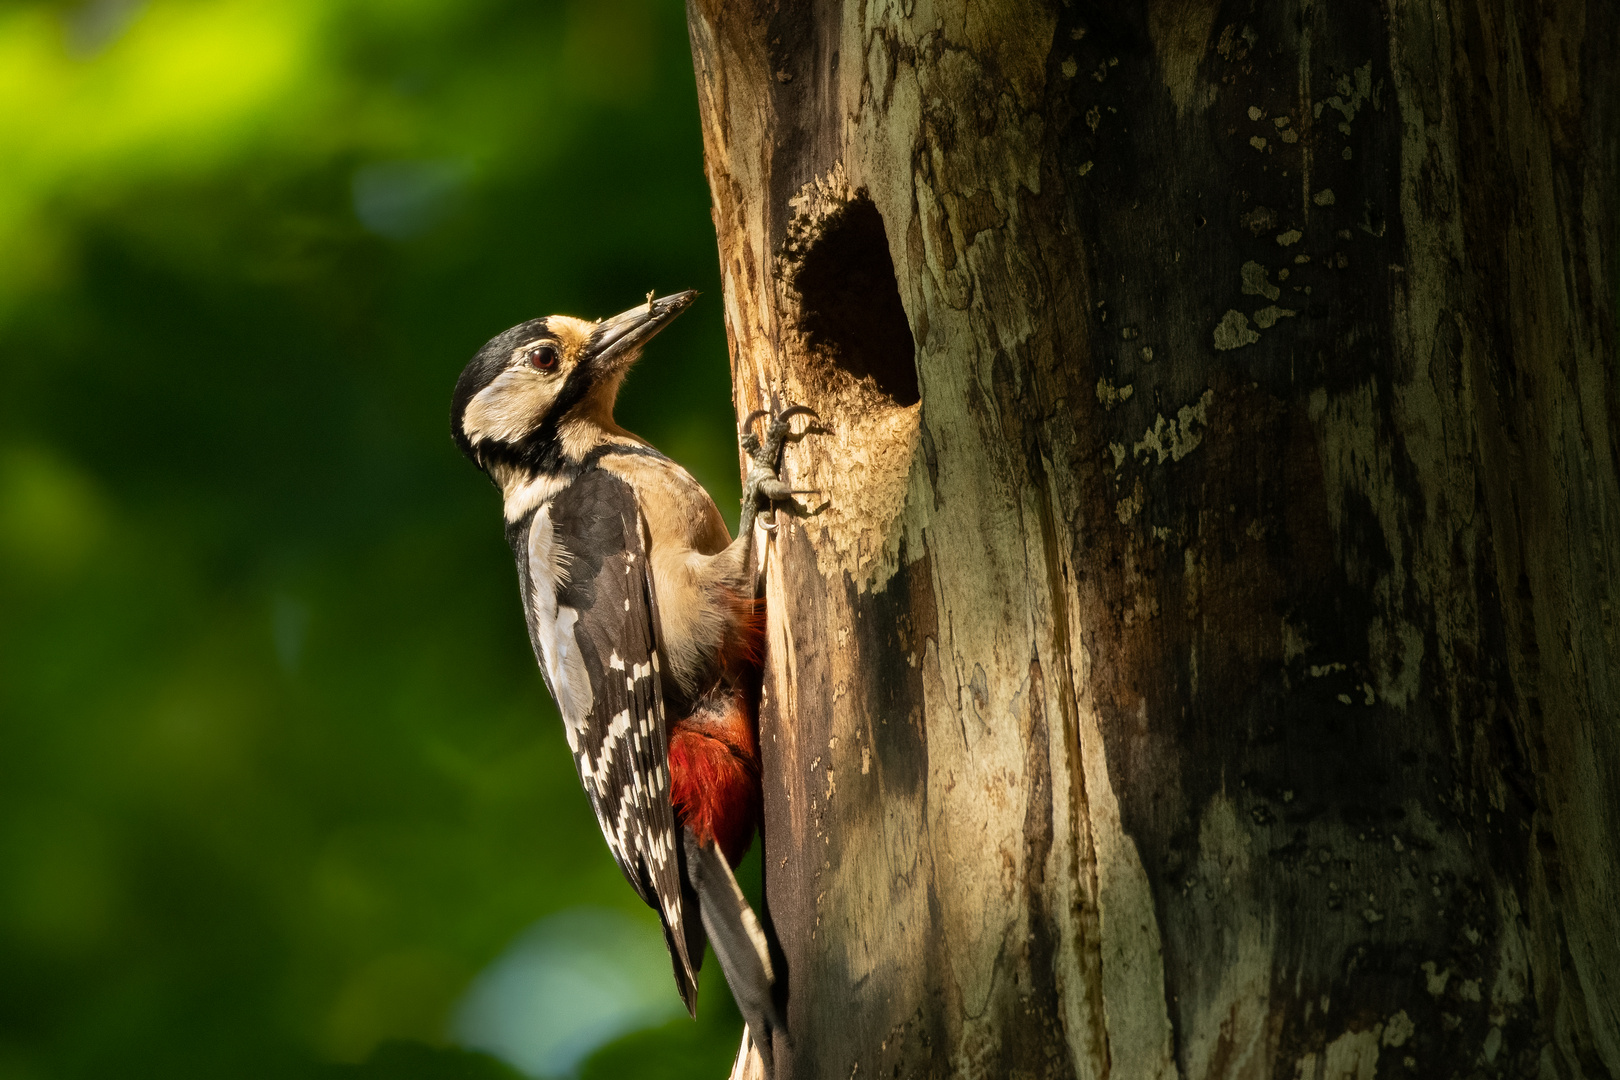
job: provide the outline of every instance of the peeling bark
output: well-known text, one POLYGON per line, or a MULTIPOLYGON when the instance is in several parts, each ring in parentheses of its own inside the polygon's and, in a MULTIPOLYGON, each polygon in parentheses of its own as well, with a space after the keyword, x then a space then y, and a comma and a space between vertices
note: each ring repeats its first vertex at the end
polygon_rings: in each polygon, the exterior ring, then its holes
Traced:
POLYGON ((1615 378, 1617 15, 1607 3, 1432 0, 1104 5, 1013 0, 826 0, 804 5, 688 0, 739 414, 780 400, 810 404, 831 430, 788 451, 793 486, 821 489, 827 508, 777 532, 765 552, 770 648, 761 715, 768 921, 784 961, 791 1048, 781 1076, 1321 1078, 1620 1075, 1620 566, 1620 407, 1615 378))

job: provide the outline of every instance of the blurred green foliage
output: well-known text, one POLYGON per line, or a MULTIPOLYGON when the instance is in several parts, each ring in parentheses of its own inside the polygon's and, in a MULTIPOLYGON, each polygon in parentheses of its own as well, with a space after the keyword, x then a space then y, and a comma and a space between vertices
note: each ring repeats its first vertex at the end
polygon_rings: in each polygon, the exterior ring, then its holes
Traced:
MULTIPOLYGON (((96 0, 0 4, 0 1080, 94 1077, 502 1077, 504 1065, 445 1046, 448 1019, 471 978, 541 915, 582 903, 629 910, 657 933, 601 843, 528 647, 494 489, 455 453, 446 416, 453 379, 482 341, 519 320, 556 311, 599 318, 660 292, 696 286, 710 295, 659 339, 625 388, 619 419, 685 463, 734 514, 737 469, 715 253, 682 5, 676 0, 96 0)), ((585 1075, 721 1075, 741 1027, 712 967, 700 1017, 633 1035, 588 1062, 585 1075)))

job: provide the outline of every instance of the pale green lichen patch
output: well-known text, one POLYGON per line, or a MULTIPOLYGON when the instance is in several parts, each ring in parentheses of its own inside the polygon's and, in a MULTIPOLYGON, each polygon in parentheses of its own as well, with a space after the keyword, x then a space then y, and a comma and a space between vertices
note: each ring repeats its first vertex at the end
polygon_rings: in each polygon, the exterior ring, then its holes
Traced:
POLYGON ((1389 1018, 1384 1027, 1382 1041, 1384 1045, 1398 1048, 1406 1043, 1415 1032, 1415 1025, 1406 1012, 1401 1010, 1389 1018))
POLYGON ((1274 301, 1280 297, 1280 289, 1269 281, 1268 271, 1260 264, 1252 260, 1244 263, 1241 268, 1242 292, 1247 295, 1259 295, 1274 301))
POLYGON ((1353 120, 1358 109, 1372 97, 1371 61, 1353 71, 1354 82, 1349 75, 1340 76, 1335 87, 1338 93, 1315 106, 1315 115, 1319 117, 1324 104, 1342 113, 1346 122, 1353 120))
POLYGON ((1301 231, 1297 229, 1291 229, 1279 234, 1276 238, 1277 242, 1281 246, 1289 246, 1301 240, 1303 235, 1301 231))
POLYGON ((1257 150, 1264 150, 1267 144, 1267 140, 1263 137, 1259 136, 1252 136, 1249 141, 1251 146, 1257 150))
POLYGON ((1127 524, 1143 507, 1145 503, 1145 495, 1141 479, 1135 481, 1131 494, 1120 500, 1116 505, 1116 516, 1121 524, 1127 524))
POLYGON ((1295 625, 1284 618, 1281 622, 1281 634, 1283 645, 1283 657, 1285 664, 1289 663, 1305 654, 1309 649, 1311 642, 1305 631, 1305 627, 1295 625))
POLYGON ((1109 452, 1112 456, 1114 469, 1118 470, 1122 464, 1127 452, 1125 446, 1120 443, 1110 442, 1108 445, 1109 452))
POLYGON ((1263 206, 1256 206, 1240 218, 1240 223, 1257 237, 1274 226, 1276 222, 1275 214, 1270 208, 1263 206))
POLYGON ((1264 115, 1261 109, 1257 106, 1251 105, 1247 110, 1250 121, 1260 121, 1264 115))
POLYGON ((1275 305, 1271 305, 1254 313, 1254 321, 1261 329, 1269 329, 1281 318, 1293 317, 1298 313, 1294 310, 1281 308, 1275 305))
POLYGON ((1166 460, 1179 461, 1201 444, 1207 422, 1207 410, 1213 399, 1213 390, 1206 390, 1194 405, 1180 407, 1175 420, 1167 420, 1162 414, 1156 417, 1155 423, 1133 447, 1133 454, 1139 458, 1149 453, 1157 454, 1157 464, 1163 464, 1166 460))
POLYGON ((1100 377, 1097 383, 1096 392, 1098 401, 1107 409, 1111 409, 1131 397, 1134 391, 1133 385, 1128 384, 1122 387, 1117 387, 1105 377, 1100 377))
POLYGON ((1346 1031, 1318 1052, 1307 1053, 1296 1062, 1295 1075, 1303 1077, 1332 1077, 1338 1080, 1372 1080, 1377 1074, 1380 1026, 1375 1024, 1371 1030, 1346 1031))
POLYGON ((1228 310, 1214 330, 1214 345, 1217 350, 1224 351, 1239 348, 1259 341, 1259 334, 1249 327, 1247 316, 1236 310, 1228 310))
POLYGON ((1078 70, 1078 65, 1076 61, 1072 56, 1064 60, 1061 65, 1062 74, 1067 78, 1074 78, 1078 70))
POLYGON ((1335 204, 1335 193, 1330 189, 1323 189, 1314 195, 1312 201, 1318 206, 1328 206, 1335 204))

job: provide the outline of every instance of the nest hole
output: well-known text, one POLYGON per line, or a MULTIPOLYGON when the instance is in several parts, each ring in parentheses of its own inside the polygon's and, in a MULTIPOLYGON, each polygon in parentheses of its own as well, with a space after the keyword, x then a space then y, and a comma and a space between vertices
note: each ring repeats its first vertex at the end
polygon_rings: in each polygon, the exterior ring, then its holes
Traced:
POLYGON ((920 401, 914 340, 903 306, 880 212, 864 192, 828 217, 805 253, 794 280, 801 304, 799 327, 810 343, 836 365, 858 379, 870 378, 879 390, 899 406, 908 406, 920 401))

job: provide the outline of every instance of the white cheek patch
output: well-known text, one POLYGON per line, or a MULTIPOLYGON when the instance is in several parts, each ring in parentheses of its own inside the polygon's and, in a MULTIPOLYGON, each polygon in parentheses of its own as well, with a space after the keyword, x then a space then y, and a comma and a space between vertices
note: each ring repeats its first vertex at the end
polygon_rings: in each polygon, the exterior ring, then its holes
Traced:
POLYGON ((524 367, 513 367, 504 371, 470 401, 463 415, 464 434, 474 443, 487 439, 505 442, 515 442, 523 437, 555 399, 560 381, 554 377, 543 376, 524 367))
POLYGON ((534 620, 533 635, 540 648, 542 663, 565 723, 565 730, 571 751, 578 753, 580 728, 589 714, 594 698, 589 676, 576 644, 575 629, 579 616, 578 610, 557 604, 557 589, 564 584, 568 555, 557 540, 548 505, 537 512, 530 529, 528 543, 530 586, 531 592, 529 609, 534 620))

